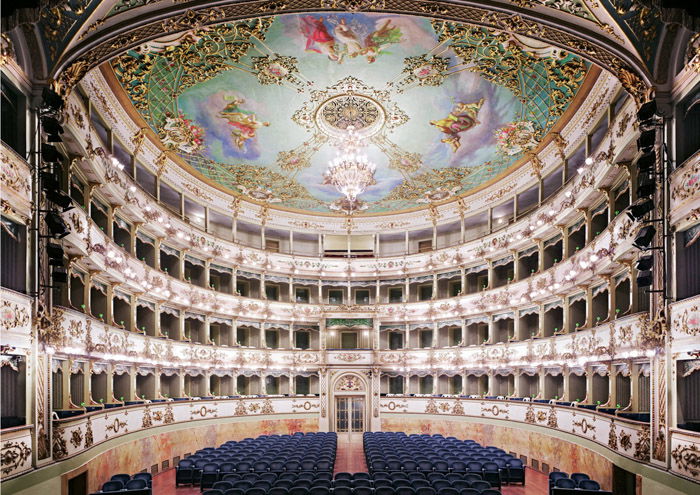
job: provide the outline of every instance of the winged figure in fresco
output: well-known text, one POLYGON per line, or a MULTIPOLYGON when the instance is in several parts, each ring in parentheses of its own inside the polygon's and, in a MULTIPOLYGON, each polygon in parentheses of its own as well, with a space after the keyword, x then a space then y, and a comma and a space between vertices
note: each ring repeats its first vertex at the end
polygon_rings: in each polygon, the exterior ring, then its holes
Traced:
POLYGON ((447 117, 438 120, 430 121, 430 124, 438 128, 442 133, 447 134, 445 138, 441 139, 441 142, 449 144, 455 153, 461 146, 460 139, 460 134, 474 127, 481 123, 478 119, 478 114, 483 104, 484 100, 482 97, 479 101, 472 103, 467 103, 457 102, 447 117))
POLYGON ((247 110, 242 109, 241 106, 246 100, 234 97, 224 108, 218 115, 227 120, 232 127, 231 131, 234 142, 238 149, 242 150, 248 140, 255 138, 257 130, 264 126, 269 126, 269 122, 258 121, 255 114, 247 110))
POLYGON ((368 35, 365 39, 365 47, 363 53, 366 57, 368 62, 374 62, 385 46, 398 43, 401 41, 402 33, 399 27, 391 26, 392 19, 387 19, 373 32, 368 35))
POLYGON ((305 50, 327 55, 330 60, 335 61, 340 61, 341 57, 337 53, 335 48, 336 42, 335 38, 328 32, 323 19, 308 15, 301 17, 301 31, 306 39, 306 43, 305 50))

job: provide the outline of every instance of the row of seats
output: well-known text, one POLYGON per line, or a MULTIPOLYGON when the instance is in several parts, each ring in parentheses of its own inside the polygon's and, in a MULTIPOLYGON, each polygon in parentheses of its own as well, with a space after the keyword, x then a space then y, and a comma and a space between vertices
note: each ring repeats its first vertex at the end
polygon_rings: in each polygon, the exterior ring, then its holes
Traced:
POLYGON ((382 471, 393 473, 401 473, 420 472, 425 474, 438 473, 478 474, 492 485, 500 488, 503 483, 525 483, 525 468, 521 460, 496 447, 484 447, 472 440, 462 441, 454 437, 444 437, 440 435, 407 435, 401 432, 369 432, 364 434, 363 440, 367 465, 371 472, 382 471))
POLYGON ((255 475, 255 481, 261 475, 267 475, 259 481, 274 482, 280 474, 315 473, 332 473, 334 465, 337 446, 337 437, 335 433, 320 432, 318 433, 297 433, 293 435, 268 435, 255 438, 247 438, 239 442, 229 441, 217 448, 209 448, 203 449, 179 461, 176 471, 176 486, 183 484, 198 485, 203 489, 212 487, 217 481, 235 480, 229 476, 255 475))
POLYGON ((590 479, 590 476, 584 473, 572 473, 570 476, 567 472, 556 471, 549 474, 549 491, 550 495, 554 495, 558 490, 556 489, 567 489, 584 490, 597 492, 601 491, 600 485, 597 481, 590 479))
POLYGON ((151 495, 152 478, 150 473, 145 472, 137 473, 132 476, 128 474, 114 474, 111 479, 103 484, 101 490, 92 495, 103 494, 109 494, 118 493, 121 495, 151 495))
POLYGON ((288 490, 283 488, 272 488, 266 491, 261 488, 249 488, 211 489, 203 491, 203 495, 501 495, 501 491, 489 487, 482 490, 471 487, 460 489, 450 487, 442 488, 437 490, 431 487, 422 487, 400 486, 398 487, 359 487, 355 488, 345 487, 332 488, 322 487, 295 487, 288 490))

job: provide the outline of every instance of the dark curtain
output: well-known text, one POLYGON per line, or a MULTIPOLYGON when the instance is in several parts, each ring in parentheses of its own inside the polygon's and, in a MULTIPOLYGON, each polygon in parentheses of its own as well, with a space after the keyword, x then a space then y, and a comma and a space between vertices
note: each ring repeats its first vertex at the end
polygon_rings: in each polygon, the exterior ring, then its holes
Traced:
POLYGON ((676 238, 676 268, 675 272, 677 275, 677 299, 684 299, 695 295, 700 294, 700 260, 700 243, 696 226, 684 232, 678 234, 676 238))
POLYGON ((18 416, 17 406, 18 402, 18 394, 20 393, 19 384, 19 372, 14 370, 8 365, 3 365, 0 370, 0 384, 1 388, 0 403, 0 409, 2 418, 18 416))
POLYGON ((0 282, 3 287, 20 292, 26 292, 26 226, 18 224, 2 216, 0 225, 1 235, 0 243, 1 259, 0 282))

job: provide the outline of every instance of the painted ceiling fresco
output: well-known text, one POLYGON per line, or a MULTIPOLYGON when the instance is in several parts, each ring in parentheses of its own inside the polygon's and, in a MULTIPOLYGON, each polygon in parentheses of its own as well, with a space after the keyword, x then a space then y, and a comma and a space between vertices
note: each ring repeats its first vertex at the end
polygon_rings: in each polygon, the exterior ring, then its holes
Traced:
POLYGON ((238 194, 279 206, 314 212, 388 212, 416 207, 462 194, 504 173, 524 154, 533 149, 569 106, 589 70, 582 60, 563 51, 525 37, 470 26, 401 15, 371 14, 291 14, 206 28, 153 41, 116 59, 112 65, 119 81, 140 114, 160 137, 165 148, 172 150, 203 175, 238 194), (351 207, 323 176, 335 154, 334 142, 350 125, 366 138, 364 153, 376 164, 375 180, 351 207))

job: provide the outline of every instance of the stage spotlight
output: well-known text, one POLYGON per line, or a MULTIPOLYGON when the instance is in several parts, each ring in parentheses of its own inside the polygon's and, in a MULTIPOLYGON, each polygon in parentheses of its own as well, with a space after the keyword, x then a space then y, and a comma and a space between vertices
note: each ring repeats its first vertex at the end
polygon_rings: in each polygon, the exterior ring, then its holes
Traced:
POLYGON ((40 110, 41 113, 55 113, 60 112, 63 108, 65 103, 62 97, 57 93, 51 89, 47 87, 45 87, 42 92, 42 104, 40 110))
POLYGON ((52 278, 53 282, 64 283, 68 283, 68 276, 66 268, 62 266, 54 266, 52 273, 52 278))
POLYGON ((58 238, 62 238, 66 236, 70 233, 67 226, 61 216, 57 212, 51 211, 46 214, 44 220, 47 225, 49 232, 52 237, 58 238))
POLYGON ((653 265, 653 255, 647 255, 638 258, 636 265, 636 269, 639 271, 647 271, 651 269, 653 265))
POLYGON ((653 281, 653 276, 651 271, 643 271, 639 272, 636 278, 638 288, 639 287, 648 287, 652 285, 653 281))
POLYGON ((643 217, 654 209, 654 202, 650 199, 644 199, 636 202, 627 209, 627 214, 630 219, 634 221, 641 220, 643 217))
POLYGON ((64 131, 58 120, 52 117, 48 117, 44 116, 46 117, 41 117, 41 122, 42 128, 47 137, 48 142, 61 142, 60 134, 63 134, 64 131))
POLYGON ((638 197, 646 197, 653 196, 656 190, 656 183, 653 178, 646 175, 641 175, 638 179, 636 192, 638 197))
POLYGON ((656 229, 651 225, 647 225, 640 230, 634 240, 633 245, 637 248, 641 250, 645 250, 650 247, 651 244, 656 233, 656 229))
POLYGON ((656 130, 654 129, 643 131, 637 141, 637 148, 645 153, 651 150, 655 146, 656 140, 656 130))
POLYGON ((49 144, 43 143, 41 146, 41 158, 44 162, 49 163, 59 163, 65 160, 64 156, 59 152, 55 146, 49 144))
POLYGON ((641 106, 637 113, 637 119, 642 126, 651 124, 657 115, 657 107, 656 100, 651 100, 641 106))
POLYGON ((46 249, 49 260, 49 265, 54 266, 64 266, 64 251, 61 245, 54 243, 48 243, 46 249))
POLYGON ((657 158, 655 151, 651 151, 642 155, 637 161, 636 164, 637 168, 640 173, 649 173, 653 172, 655 167, 657 158))
POLYGON ((46 195, 47 199, 62 208, 64 212, 69 210, 73 208, 72 199, 68 195, 63 192, 59 190, 54 189, 52 190, 47 190, 46 195))
POLYGON ((55 174, 48 172, 43 172, 39 175, 41 176, 41 181, 42 189, 46 191, 53 190, 60 190, 60 184, 58 178, 55 174))

